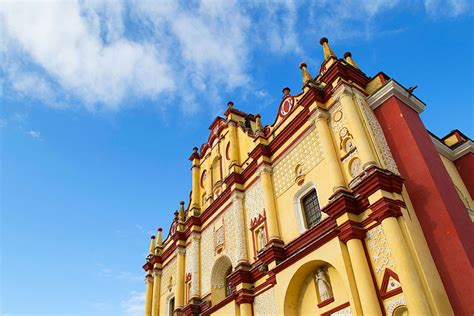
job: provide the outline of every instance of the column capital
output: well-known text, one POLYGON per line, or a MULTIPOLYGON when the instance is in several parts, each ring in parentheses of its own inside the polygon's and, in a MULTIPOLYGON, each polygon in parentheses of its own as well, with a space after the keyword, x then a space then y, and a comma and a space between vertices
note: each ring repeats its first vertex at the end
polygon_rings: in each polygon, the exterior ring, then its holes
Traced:
POLYGON ((333 94, 333 98, 337 101, 341 98, 345 96, 353 97, 354 93, 351 87, 345 84, 342 84, 337 88, 333 94))
POLYGON ((317 122, 322 121, 320 120, 326 121, 329 119, 329 115, 328 111, 318 106, 315 110, 313 116, 315 120, 315 122, 317 122))
POLYGON ((384 219, 391 217, 395 217, 396 218, 402 215, 400 207, 400 202, 386 197, 383 197, 369 206, 372 211, 372 213, 368 216, 380 224, 384 219))
POLYGON ((364 240, 364 239, 366 235, 366 230, 359 225, 361 224, 356 222, 349 220, 338 226, 339 230, 339 231, 338 235, 340 240, 346 243, 350 240, 355 239, 364 240))
POLYGON ((268 165, 265 164, 263 165, 258 169, 257 173, 261 176, 263 174, 271 174, 272 172, 272 168, 268 165))
POLYGON ((246 195, 242 192, 238 191, 234 191, 229 199, 233 201, 234 200, 243 200, 245 196, 246 195))
POLYGON ((179 245, 176 247, 175 254, 178 255, 184 255, 186 252, 186 247, 179 245))
POLYGON ((153 283, 153 278, 152 274, 148 274, 146 275, 144 280, 145 284, 152 283, 153 283))
POLYGON ((162 269, 158 268, 154 268, 152 271, 152 275, 153 277, 157 276, 161 276, 162 274, 162 269))

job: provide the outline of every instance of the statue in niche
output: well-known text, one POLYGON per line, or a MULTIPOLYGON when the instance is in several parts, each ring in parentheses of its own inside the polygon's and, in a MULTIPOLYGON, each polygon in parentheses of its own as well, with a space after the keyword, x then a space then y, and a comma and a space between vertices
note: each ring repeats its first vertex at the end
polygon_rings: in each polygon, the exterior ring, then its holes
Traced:
POLYGON ((265 241, 264 227, 261 227, 258 231, 258 236, 257 234, 258 240, 258 250, 262 250, 265 246, 266 239, 265 241))
POLYGON ((323 267, 317 269, 316 274, 316 280, 320 301, 321 302, 323 302, 332 298, 333 298, 333 294, 332 289, 330 282, 329 277, 327 273, 327 268, 323 267))

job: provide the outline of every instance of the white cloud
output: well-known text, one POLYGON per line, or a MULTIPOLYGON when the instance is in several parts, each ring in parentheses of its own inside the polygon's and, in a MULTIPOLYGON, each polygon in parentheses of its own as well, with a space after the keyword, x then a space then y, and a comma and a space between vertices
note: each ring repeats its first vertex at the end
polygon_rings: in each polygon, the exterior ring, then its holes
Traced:
MULTIPOLYGON (((116 109, 127 94, 152 98, 158 96, 161 92, 171 90, 175 87, 167 63, 163 62, 154 46, 147 42, 135 43, 113 32, 116 28, 111 26, 105 29, 105 37, 111 41, 106 43, 102 40, 98 13, 93 14, 94 6, 88 7, 89 1, 80 5, 76 2, 34 2, 28 3, 16 2, 2 3, 1 14, 6 37, 5 41, 7 47, 17 46, 68 93, 83 100, 87 108, 93 110, 98 103, 103 104, 110 109, 116 109)), ((9 71, 14 90, 22 92, 30 85, 38 81, 37 75, 9 71)), ((44 82, 39 81, 42 85, 42 92, 48 94, 50 90, 44 82)), ((111 22, 106 26, 119 24, 111 22)), ((105 8, 102 12, 110 12, 105 8)), ((119 13, 115 13, 116 20, 119 13)), ((15 66, 21 66, 18 62, 15 66)))
POLYGON ((31 130, 26 133, 32 137, 32 138, 37 139, 41 139, 41 135, 39 131, 38 131, 31 130))
POLYGON ((145 299, 145 292, 142 292, 132 291, 129 298, 125 300, 122 301, 120 305, 121 305, 123 311, 131 315, 143 315, 144 311, 145 299))
POLYGON ((223 94, 236 91, 247 96, 255 85, 250 66, 257 52, 262 50, 275 56, 294 54, 308 61, 314 54, 307 54, 308 47, 314 48, 321 36, 326 35, 335 40, 359 38, 370 39, 380 34, 390 34, 399 30, 378 30, 377 18, 394 11, 424 9, 429 15, 453 17, 470 12, 471 5, 468 0, 382 0, 360 1, 323 0, 315 2, 303 2, 291 0, 273 1, 250 1, 246 2, 205 0, 197 3, 170 1, 121 1, 77 0, 71 1, 2 2, 0 8, 0 26, 3 30, 1 47, 3 83, 20 97, 30 97, 50 106, 63 108, 79 104, 92 111, 99 109, 117 110, 133 102, 136 98, 144 99, 162 109, 179 103, 184 113, 195 113, 201 104, 210 107, 212 112, 224 106, 223 94))

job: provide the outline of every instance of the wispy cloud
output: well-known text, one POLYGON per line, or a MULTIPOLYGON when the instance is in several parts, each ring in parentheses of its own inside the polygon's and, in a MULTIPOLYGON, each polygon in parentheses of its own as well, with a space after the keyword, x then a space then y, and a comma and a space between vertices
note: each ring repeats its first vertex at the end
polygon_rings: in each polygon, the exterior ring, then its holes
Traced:
POLYGON ((143 315, 144 311, 145 297, 145 292, 142 292, 132 291, 129 298, 125 300, 122 301, 120 305, 121 305, 123 311, 129 314, 134 316, 137 315, 143 315))
POLYGON ((111 268, 101 263, 97 263, 96 266, 99 268, 98 273, 101 277, 111 278, 111 279, 127 281, 128 282, 135 282, 143 280, 143 275, 137 274, 132 273, 127 271, 118 271, 111 268))
POLYGON ((35 139, 41 140, 41 133, 38 131, 31 130, 27 132, 28 135, 35 139))
POLYGON ((29 2, 3 2, 0 8, 0 25, 3 31, 1 50, 2 58, 1 72, 6 89, 20 97, 29 97, 49 106, 63 108, 80 105, 91 111, 104 110, 115 111, 128 106, 139 98, 164 109, 179 104, 184 113, 193 114, 203 105, 212 111, 224 104, 222 94, 237 91, 245 95, 250 93, 257 99, 259 91, 253 92, 255 81, 250 65, 256 53, 262 49, 275 56, 294 54, 308 60, 306 42, 315 43, 323 35, 330 35, 333 40, 360 38, 369 40, 380 35, 403 31, 403 26, 396 29, 380 29, 376 21, 383 15, 416 9, 434 17, 444 16, 449 18, 472 13, 472 6, 469 0, 382 0, 360 1, 324 0, 315 2, 285 1, 251 1, 245 2, 205 0, 195 3, 171 1, 156 2, 152 1, 126 1, 103 2, 89 0, 58 2, 43 1, 29 2))

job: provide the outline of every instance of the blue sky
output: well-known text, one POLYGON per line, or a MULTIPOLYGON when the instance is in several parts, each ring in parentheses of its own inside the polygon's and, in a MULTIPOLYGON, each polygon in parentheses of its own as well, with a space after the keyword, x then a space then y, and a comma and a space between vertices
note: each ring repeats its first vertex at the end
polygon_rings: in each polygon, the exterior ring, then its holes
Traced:
POLYGON ((189 156, 193 146, 198 146, 207 138, 207 129, 215 115, 222 114, 231 99, 237 108, 262 115, 264 124, 273 122, 284 85, 297 94, 302 87, 298 62, 305 61, 314 75, 323 59, 319 39, 325 35, 339 57, 348 50, 368 76, 383 71, 406 86, 419 85, 415 93, 428 105, 422 117, 427 127, 440 137, 456 127, 473 138, 473 9, 467 0, 392 1, 321 1, 317 4, 267 1, 185 3, 181 2, 105 2, 87 1, 60 3, 0 2, 1 48, 0 80, 2 85, 0 105, 1 161, 1 291, 0 312, 4 315, 141 315, 144 288, 142 268, 150 236, 162 225, 167 232, 173 211, 189 196, 190 186, 189 156))

